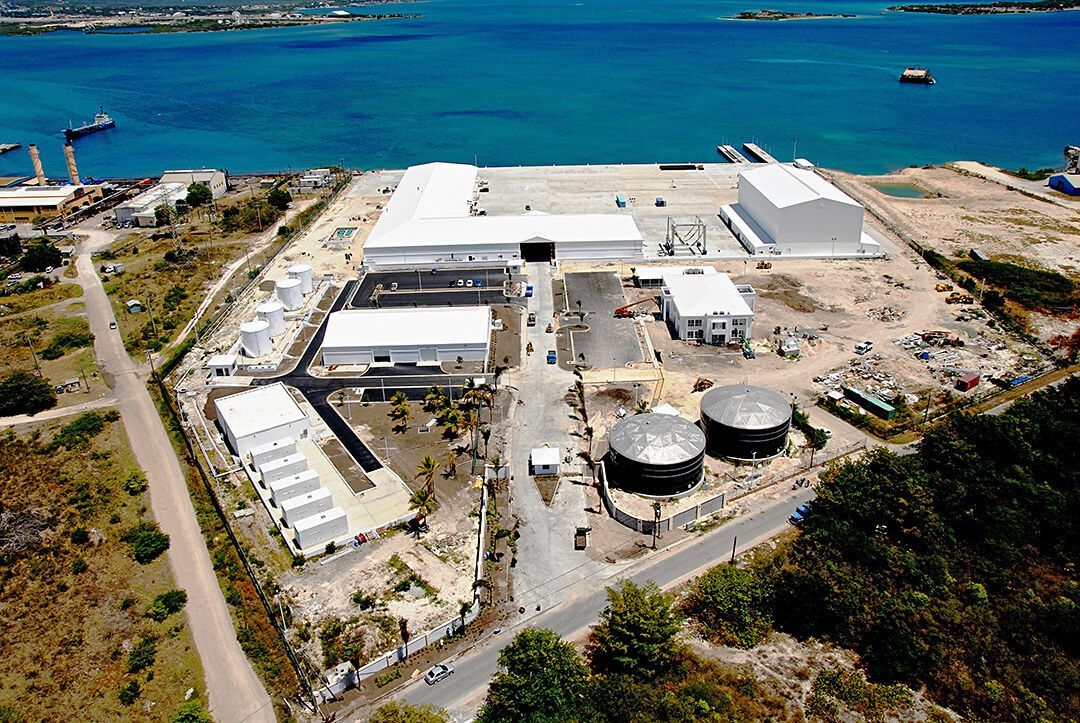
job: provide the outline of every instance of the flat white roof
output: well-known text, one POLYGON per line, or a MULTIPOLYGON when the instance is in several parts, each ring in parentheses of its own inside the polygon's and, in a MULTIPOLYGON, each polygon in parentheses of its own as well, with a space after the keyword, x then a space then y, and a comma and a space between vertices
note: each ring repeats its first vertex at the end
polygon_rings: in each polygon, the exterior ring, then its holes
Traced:
POLYGON ((219 420, 231 431, 235 438, 241 438, 293 422, 307 421, 307 417, 282 382, 256 388, 214 400, 219 420))
POLYGON ((27 207, 53 205, 58 205, 73 197, 78 189, 94 189, 98 186, 88 185, 67 185, 63 186, 18 186, 7 188, 0 188, 0 206, 9 207, 27 207))
POLYGON ((230 367, 236 365, 237 361, 236 355, 230 354, 217 354, 210 357, 208 361, 208 366, 213 367, 230 367))
POLYGON ((249 452, 253 457, 257 457, 268 452, 276 449, 280 447, 285 448, 295 446, 295 441, 290 435, 279 439, 252 447, 249 452))
POLYGON ((165 182, 157 184, 129 201, 121 205, 121 207, 141 211, 151 211, 158 206, 165 203, 174 203, 178 200, 186 199, 187 193, 187 188, 185 184, 178 182, 165 182))
POLYGON ((701 317, 719 314, 742 316, 752 316, 753 312, 726 273, 714 275, 682 275, 666 279, 664 288, 668 291, 681 317, 701 317))
POLYGON ((487 344, 490 338, 491 312, 489 306, 360 309, 334 312, 329 316, 322 348, 412 347, 454 344, 487 344))
POLYGON ((553 215, 534 213, 514 216, 472 216, 414 221, 389 231, 375 241, 368 239, 364 248, 394 247, 415 245, 428 246, 460 246, 472 244, 520 243, 531 241, 565 243, 619 240, 641 241, 641 234, 631 216, 611 214, 589 214, 553 215))
POLYGON ((533 466, 558 466, 560 462, 560 450, 556 448, 546 447, 532 449, 530 455, 533 466))
POLYGON ((295 522, 292 526, 295 532, 299 534, 306 530, 310 530, 335 520, 347 517, 343 509, 339 507, 334 507, 327 511, 318 513, 309 517, 304 518, 295 522))
POLYGON ((533 240, 564 243, 615 240, 642 240, 641 235, 632 217, 625 214, 596 214, 552 215, 536 212, 519 215, 471 216, 477 183, 478 167, 463 164, 429 163, 407 169, 365 243, 365 249, 418 245, 462 246, 471 244, 518 243, 533 240))
POLYGON ((828 199, 841 203, 862 207, 858 203, 812 171, 798 168, 785 164, 770 164, 739 172, 739 183, 749 182, 779 208, 792 206, 821 199, 828 199))
POLYGON ((712 275, 717 273, 716 269, 711 266, 636 266, 636 273, 639 279, 648 280, 663 280, 670 276, 672 277, 686 275, 712 275))

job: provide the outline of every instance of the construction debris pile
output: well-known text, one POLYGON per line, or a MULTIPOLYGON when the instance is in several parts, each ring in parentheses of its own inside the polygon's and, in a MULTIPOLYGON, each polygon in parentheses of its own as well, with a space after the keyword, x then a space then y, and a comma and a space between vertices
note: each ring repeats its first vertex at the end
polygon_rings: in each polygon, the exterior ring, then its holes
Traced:
POLYGON ((890 402, 897 401, 904 397, 901 383, 890 373, 884 369, 884 358, 878 353, 851 360, 848 365, 834 369, 821 376, 814 377, 812 381, 823 386, 825 392, 838 392, 847 387, 855 387, 890 402))
POLYGON ((866 317, 884 322, 893 322, 903 320, 907 315, 907 310, 888 306, 877 308, 872 308, 866 311, 866 317))

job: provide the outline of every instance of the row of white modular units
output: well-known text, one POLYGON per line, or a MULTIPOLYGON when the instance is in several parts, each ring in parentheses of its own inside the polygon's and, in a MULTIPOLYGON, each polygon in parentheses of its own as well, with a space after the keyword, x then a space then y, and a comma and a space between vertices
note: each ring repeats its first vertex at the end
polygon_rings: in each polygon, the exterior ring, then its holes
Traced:
POLYGON ((283 523, 293 530, 296 547, 304 551, 311 551, 329 542, 340 540, 350 534, 347 514, 339 507, 335 506, 331 492, 321 486, 318 473, 309 467, 306 456, 297 451, 295 440, 286 437, 250 449, 251 466, 258 472, 260 485, 269 492, 272 503, 281 510, 283 523))

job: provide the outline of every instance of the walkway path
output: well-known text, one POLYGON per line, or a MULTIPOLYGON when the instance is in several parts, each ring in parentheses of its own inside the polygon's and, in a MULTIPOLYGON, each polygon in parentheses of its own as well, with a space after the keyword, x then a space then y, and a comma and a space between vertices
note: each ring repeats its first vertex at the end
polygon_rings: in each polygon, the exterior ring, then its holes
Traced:
POLYGON ((83 287, 88 321, 95 336, 94 349, 98 363, 114 378, 114 396, 137 461, 147 475, 152 511, 162 529, 170 538, 169 559, 176 584, 187 591, 186 615, 205 673, 208 704, 216 721, 275 721, 271 701, 240 646, 188 494, 187 482, 146 385, 146 370, 128 356, 118 331, 109 329, 113 311, 87 250, 76 260, 79 273, 76 281, 83 287))
POLYGON ((0 427, 6 427, 29 423, 39 422, 57 419, 98 408, 115 406, 117 400, 115 396, 111 395, 102 398, 66 407, 59 407, 43 411, 33 415, 19 415, 7 417, 0 417, 0 427))

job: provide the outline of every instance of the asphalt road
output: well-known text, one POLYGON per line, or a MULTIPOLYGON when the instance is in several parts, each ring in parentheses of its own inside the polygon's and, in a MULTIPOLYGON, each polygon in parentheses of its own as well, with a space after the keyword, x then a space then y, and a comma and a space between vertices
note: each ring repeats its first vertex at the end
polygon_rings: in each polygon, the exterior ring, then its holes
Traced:
POLYGON ((147 476, 152 511, 161 528, 170 538, 168 557, 176 584, 187 592, 188 600, 185 612, 205 674, 206 695, 213 718, 220 721, 275 721, 272 703, 237 640, 232 621, 216 577, 188 492, 186 480, 146 385, 146 370, 132 360, 125 350, 119 331, 109 329, 113 311, 88 253, 84 253, 77 259, 78 283, 83 287, 87 318, 95 337, 94 349, 97 360, 114 378, 114 395, 136 460, 147 476))
POLYGON ((413 704, 433 704, 466 719, 482 701, 491 678, 496 671, 498 654, 522 626, 547 627, 565 638, 572 639, 584 634, 606 605, 604 587, 620 579, 628 578, 639 584, 652 580, 665 589, 674 586, 699 573, 705 568, 729 558, 735 539, 741 552, 786 529, 788 516, 795 507, 813 498, 812 490, 803 488, 789 497, 751 516, 731 522, 704 536, 634 564, 607 580, 598 580, 586 590, 557 606, 539 613, 528 611, 521 621, 504 628, 500 635, 490 637, 479 649, 454 660, 455 674, 443 682, 429 686, 419 679, 402 689, 396 696, 413 704))
POLYGON ((624 305, 626 301, 618 275, 611 272, 576 272, 564 274, 566 289, 569 299, 569 309, 572 313, 578 311, 577 301, 581 302, 580 310, 586 313, 583 323, 589 327, 588 331, 572 331, 574 354, 584 354, 586 363, 594 367, 606 368, 623 366, 643 359, 643 354, 632 319, 614 319, 613 312, 618 307, 624 305))

